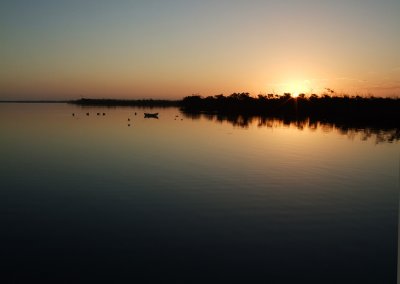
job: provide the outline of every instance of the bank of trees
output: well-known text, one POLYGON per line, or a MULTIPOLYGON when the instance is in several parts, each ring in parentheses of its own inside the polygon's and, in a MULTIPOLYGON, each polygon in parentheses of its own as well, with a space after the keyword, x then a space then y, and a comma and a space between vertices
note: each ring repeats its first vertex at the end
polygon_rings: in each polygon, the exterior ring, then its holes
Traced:
POLYGON ((280 96, 275 94, 259 95, 255 98, 245 91, 241 93, 234 93, 228 96, 220 94, 215 96, 202 97, 198 95, 189 96, 184 98, 181 103, 184 111, 191 112, 205 112, 225 114, 260 115, 264 116, 287 117, 297 117, 302 118, 307 117, 319 119, 350 120, 357 120, 383 122, 399 126, 400 120, 400 99, 388 98, 352 96, 340 96, 325 94, 319 96, 315 94, 308 95, 300 94, 294 98, 290 93, 286 93, 280 96))

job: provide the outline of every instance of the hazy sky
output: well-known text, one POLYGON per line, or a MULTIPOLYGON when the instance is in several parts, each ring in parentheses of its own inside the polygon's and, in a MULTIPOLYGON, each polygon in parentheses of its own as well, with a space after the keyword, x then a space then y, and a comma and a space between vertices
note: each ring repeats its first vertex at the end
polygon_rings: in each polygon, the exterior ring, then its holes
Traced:
POLYGON ((113 1, 1 0, 0 5, 0 99, 77 98, 81 97, 156 98, 177 98, 195 93, 203 95, 228 94, 237 91, 247 91, 255 95, 260 93, 307 92, 320 93, 326 87, 352 94, 400 95, 400 0, 242 0, 201 0, 113 1))

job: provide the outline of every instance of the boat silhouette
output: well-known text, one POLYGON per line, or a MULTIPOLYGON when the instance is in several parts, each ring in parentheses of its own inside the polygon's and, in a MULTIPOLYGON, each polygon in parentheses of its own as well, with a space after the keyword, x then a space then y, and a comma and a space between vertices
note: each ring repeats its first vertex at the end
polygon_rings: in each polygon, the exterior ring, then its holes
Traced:
POLYGON ((144 113, 144 117, 147 118, 157 118, 158 120, 158 113, 144 113))

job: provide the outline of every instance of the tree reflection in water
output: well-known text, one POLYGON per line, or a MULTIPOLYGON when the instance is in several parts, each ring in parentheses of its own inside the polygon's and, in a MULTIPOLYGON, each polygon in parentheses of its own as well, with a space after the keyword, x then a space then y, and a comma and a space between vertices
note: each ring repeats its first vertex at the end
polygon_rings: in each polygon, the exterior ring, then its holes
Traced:
POLYGON ((217 112, 211 112, 189 111, 181 109, 182 114, 187 118, 194 119, 202 119, 202 118, 220 123, 225 122, 231 123, 235 127, 247 128, 252 125, 256 125, 261 128, 264 127, 270 128, 281 127, 294 127, 300 130, 308 129, 313 131, 320 129, 324 132, 330 132, 335 131, 352 139, 358 138, 365 141, 365 140, 374 139, 376 143, 392 143, 400 140, 400 129, 391 123, 390 125, 386 125, 383 123, 371 123, 347 119, 332 119, 318 120, 307 117, 297 118, 285 116, 265 116, 255 115, 233 114, 228 113, 224 114, 217 112))

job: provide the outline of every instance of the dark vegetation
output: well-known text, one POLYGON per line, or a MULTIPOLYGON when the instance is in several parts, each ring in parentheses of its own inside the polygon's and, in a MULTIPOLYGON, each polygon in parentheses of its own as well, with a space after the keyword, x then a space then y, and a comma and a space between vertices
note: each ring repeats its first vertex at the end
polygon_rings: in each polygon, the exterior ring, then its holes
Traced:
POLYGON ((71 103, 83 106, 128 106, 151 107, 179 107, 186 113, 199 114, 203 113, 216 114, 227 117, 233 117, 237 116, 248 117, 255 116, 274 117, 284 119, 303 119, 308 118, 312 120, 342 122, 347 122, 351 121, 354 125, 367 123, 372 126, 378 126, 383 125, 395 127, 400 127, 400 99, 372 97, 350 96, 339 96, 324 94, 321 97, 314 94, 307 96, 301 93, 297 98, 292 97, 290 93, 286 93, 282 96, 273 94, 263 95, 259 95, 255 98, 248 93, 234 93, 228 96, 221 95, 202 97, 198 95, 194 95, 186 97, 181 100, 154 100, 150 99, 136 100, 100 99, 91 99, 83 98, 78 100, 70 101, 71 103))
POLYGON ((294 99, 289 92, 281 96, 271 94, 267 95, 260 95, 256 98, 251 97, 248 93, 235 93, 229 96, 220 95, 203 98, 197 95, 185 97, 182 102, 182 110, 185 115, 194 119, 202 117, 212 120, 229 122, 236 126, 246 127, 256 121, 259 127, 272 127, 277 123, 294 126, 300 129, 306 128, 313 129, 320 127, 327 131, 337 130, 341 133, 351 137, 361 133, 361 139, 365 140, 373 136, 377 142, 392 142, 400 139, 400 99, 353 96, 332 96, 325 94, 321 96, 301 94, 294 99))
POLYGON ((328 95, 318 96, 314 94, 308 97, 301 93, 297 98, 293 98, 289 93, 279 96, 271 94, 267 95, 260 95, 256 98, 251 97, 248 93, 235 93, 229 96, 220 95, 203 98, 197 95, 186 97, 182 100, 182 106, 185 112, 215 113, 229 117, 233 117, 239 115, 247 117, 252 116, 257 116, 274 117, 284 119, 303 119, 308 118, 312 120, 342 122, 351 122, 356 125, 365 123, 378 126, 383 124, 387 126, 400 127, 400 99, 368 97, 330 96, 328 95))
POLYGON ((69 102, 83 106, 101 106, 114 107, 121 106, 152 107, 179 107, 185 116, 194 119, 202 117, 218 121, 227 121, 236 126, 246 127, 256 120, 259 126, 268 126, 279 121, 286 125, 294 125, 299 128, 307 127, 312 129, 318 126, 327 129, 337 129, 344 134, 352 136, 356 132, 362 131, 365 138, 376 136, 377 141, 389 141, 400 140, 400 99, 396 98, 364 97, 359 96, 335 95, 333 90, 327 88, 328 92, 319 96, 315 94, 310 95, 300 94, 297 98, 292 97, 290 93, 286 93, 282 96, 274 94, 260 95, 253 97, 248 93, 234 93, 228 96, 220 95, 204 97, 197 95, 188 96, 179 101, 167 100, 127 100, 105 99, 81 99, 69 102))
POLYGON ((84 98, 76 100, 70 101, 69 103, 75 104, 83 106, 100 106, 115 107, 124 106, 149 107, 176 107, 181 105, 181 101, 169 100, 155 100, 151 99, 133 100, 108 99, 93 99, 84 98))
POLYGON ((302 94, 295 98, 292 97, 290 93, 286 93, 282 96, 272 94, 264 95, 258 95, 258 98, 251 97, 249 93, 234 93, 228 96, 221 95, 209 96, 204 98, 198 95, 194 95, 186 97, 182 100, 128 100, 106 99, 91 99, 83 98, 78 100, 70 101, 71 103, 83 106, 128 106, 151 107, 181 107, 182 111, 186 113, 199 114, 203 113, 216 114, 227 117, 234 117, 238 116, 245 117, 257 116, 272 117, 291 120, 296 119, 302 120, 308 118, 312 120, 342 122, 362 125, 366 123, 372 126, 377 126, 384 125, 394 127, 400 127, 400 99, 356 96, 351 97, 347 96, 331 96, 326 94, 319 96, 313 94, 309 96, 302 94))

